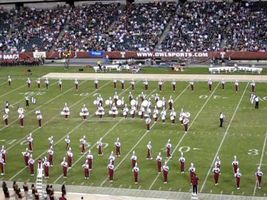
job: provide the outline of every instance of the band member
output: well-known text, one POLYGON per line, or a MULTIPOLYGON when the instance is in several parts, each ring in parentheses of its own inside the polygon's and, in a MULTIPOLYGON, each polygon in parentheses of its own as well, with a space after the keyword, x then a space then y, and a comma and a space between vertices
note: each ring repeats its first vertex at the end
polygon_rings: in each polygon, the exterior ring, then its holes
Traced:
POLYGON ((63 178, 67 178, 68 167, 68 163, 66 161, 65 157, 64 157, 62 162, 61 163, 62 168, 63 172, 63 178))
POLYGON ((165 163, 162 167, 163 174, 163 178, 164 184, 167 184, 168 180, 168 176, 169 168, 166 161, 165 162, 165 163))
POLYGON ((237 158, 235 154, 234 159, 232 163, 233 169, 234 174, 237 173, 237 169, 239 168, 239 161, 238 163, 237 158))
POLYGON ((31 86, 31 80, 28 76, 27 82, 26 80, 27 86, 29 89, 31 86))
POLYGON ((86 136, 83 136, 80 140, 81 154, 85 153, 86 150, 88 146, 88 143, 86 139, 86 136))
POLYGON ((40 89, 41 81, 39 77, 36 81, 36 82, 38 89, 40 89))
POLYGON ((62 90, 63 87, 61 86, 63 86, 62 81, 60 78, 58 81, 58 85, 61 92, 62 90))
POLYGON ((2 157, 5 163, 6 163, 6 150, 4 145, 2 145, 0 152, 0 154, 2 157))
POLYGON ((183 124, 185 133, 189 132, 188 131, 189 125, 189 119, 186 117, 184 117, 183 120, 183 124))
POLYGON ((129 99, 129 103, 131 103, 131 102, 134 98, 134 97, 131 92, 129 92, 128 99, 129 99))
POLYGON ((149 117, 148 116, 145 120, 146 124, 146 128, 148 132, 150 129, 151 118, 149 117))
POLYGON ((158 111, 157 107, 156 105, 153 111, 153 118, 155 122, 158 120, 159 110, 158 111))
POLYGON ((113 162, 110 162, 107 167, 108 168, 109 182, 113 182, 114 174, 115 167, 114 166, 112 163, 113 162))
POLYGON ((215 166, 212 171, 214 173, 214 177, 213 175, 214 179, 215 185, 219 185, 218 184, 219 177, 221 173, 220 172, 220 168, 216 166, 216 163, 215 166))
POLYGON ((79 89, 79 82, 76 78, 74 82, 76 91, 79 89))
POLYGON ((53 163, 54 151, 52 145, 48 150, 47 154, 48 152, 48 160, 50 164, 51 167, 53 167, 53 163))
POLYGON ((38 121, 38 123, 39 129, 42 125, 42 119, 43 117, 41 112, 39 109, 35 111, 36 117, 38 121))
POLYGON ((216 166, 214 167, 221 168, 221 161, 218 155, 216 158, 215 165, 216 166))
POLYGON ((53 136, 51 136, 48 138, 49 146, 47 147, 51 148, 52 147, 53 148, 54 143, 53 136))
POLYGON ((99 83, 99 82, 96 78, 94 82, 95 88, 96 89, 98 89, 99 83))
POLYGON ((115 159, 115 155, 114 157, 113 151, 112 151, 109 157, 109 164, 111 162, 114 166, 115 159))
POLYGON ((61 114, 62 115, 66 118, 64 119, 68 119, 68 118, 70 114, 70 110, 67 104, 68 103, 65 103, 62 111, 61 114))
POLYGON ((160 151, 156 158, 157 163, 157 167, 158 173, 161 173, 162 169, 162 158, 161 153, 160 151))
POLYGON ((208 80, 208 86, 210 92, 212 89, 212 84, 213 84, 211 79, 208 80))
POLYGON ((88 109, 85 104, 84 104, 81 110, 80 115, 84 120, 88 118, 86 117, 89 116, 89 112, 88 109))
POLYGON ((135 81, 133 79, 130 84, 131 84, 131 89, 134 90, 135 90, 135 81))
POLYGON ((128 108, 127 104, 125 104, 123 110, 123 115, 126 119, 127 117, 129 112, 129 108, 128 108))
POLYGON ((170 139, 168 139, 168 141, 166 145, 166 155, 169 159, 172 155, 171 156, 172 153, 172 144, 170 143, 170 139))
POLYGON ((159 90, 160 91, 162 91, 163 87, 163 82, 161 80, 158 82, 159 90))
POLYGON ((137 156, 135 155, 135 151, 133 151, 131 158, 131 167, 133 168, 134 167, 136 162, 137 162, 137 156))
POLYGON ((111 114, 114 119, 118 114, 118 110, 114 102, 113 104, 110 111, 109 112, 110 116, 111 114))
POLYGON ((147 155, 146 159, 148 160, 152 160, 153 159, 152 154, 152 145, 150 140, 147 145, 147 155))
POLYGON ((45 178, 49 178, 49 169, 51 165, 50 164, 49 159, 48 161, 46 157, 45 156, 43 164, 44 168, 44 176, 45 178))
POLYGON ((191 163, 189 169, 189 171, 190 175, 189 173, 190 177, 190 181, 192 184, 193 179, 193 175, 194 176, 196 172, 196 168, 195 168, 193 163, 191 163))
POLYGON ((99 107, 98 105, 97 111, 94 113, 98 116, 100 117, 98 118, 102 118, 103 117, 105 113, 104 108, 101 104, 99 107))
POLYGON ((173 105, 174 101, 173 100, 171 95, 168 101, 169 106, 169 110, 172 110, 173 109, 173 105))
POLYGON ((175 123, 176 113, 174 109, 173 107, 170 113, 170 119, 172 123, 175 123))
POLYGON ((194 81, 190 81, 190 85, 191 91, 194 91, 194 81))
POLYGON ((221 87, 224 91, 225 87, 225 80, 223 78, 221 81, 221 87))
POLYGON ((225 116, 221 111, 219 117, 220 123, 220 127, 223 127, 224 120, 225 118, 225 116))
POLYGON ((144 85, 144 89, 147 90, 148 90, 148 81, 146 79, 143 83, 144 85))
POLYGON ((117 80, 113 80, 113 86, 115 90, 117 87, 117 80))
POLYGON ((239 88, 239 82, 236 80, 234 84, 235 86, 235 91, 238 92, 239 88))
POLYGON ((103 156, 103 146, 102 139, 101 137, 97 143, 98 153, 99 156, 103 156))
POLYGON ((125 87, 125 81, 123 80, 119 81, 121 82, 121 89, 123 89, 124 91, 125 87))
POLYGON ((133 171, 135 184, 138 184, 139 178, 139 172, 140 170, 138 166, 137 167, 137 163, 135 163, 135 165, 132 170, 133 171))
POLYGON ((28 161, 28 165, 30 172, 31 176, 34 176, 34 165, 35 161, 32 157, 32 154, 31 153, 29 160, 28 161))
POLYGON ((5 174, 5 164, 6 164, 1 154, 0 155, 0 172, 2 176, 5 174))
POLYGON ((254 99, 255 105, 255 109, 258 109, 259 107, 259 97, 257 96, 256 95, 254 99))
POLYGON ((27 108, 29 105, 30 100, 29 96, 25 96, 25 104, 27 108))
POLYGON ((137 109, 135 105, 132 105, 130 110, 130 114, 132 118, 135 118, 135 114, 137 109))
POLYGON ((21 129, 22 128, 24 127, 24 112, 25 112, 24 108, 20 107, 18 109, 19 118, 18 116, 19 120, 21 129))
POLYGON ((26 140, 28 144, 28 149, 29 151, 33 151, 33 140, 32 133, 30 133, 26 139, 26 140))
POLYGON ((181 152, 181 155, 179 159, 180 165, 180 172, 183 174, 185 171, 185 157, 183 156, 183 152, 181 152))
POLYGON ((4 113, 3 116, 4 123, 7 128, 8 126, 8 121, 9 115, 6 113, 4 113))
POLYGON ((67 152, 66 154, 67 156, 68 167, 71 168, 72 167, 73 159, 73 153, 71 147, 70 147, 67 152))
POLYGON ((70 141, 70 136, 68 134, 65 139, 66 145, 66 149, 67 151, 70 147, 71 139, 70 141))
POLYGON ((84 170, 84 175, 85 179, 89 179, 90 172, 89 167, 88 160, 86 160, 84 164, 82 166, 84 170))
POLYGON ((164 124, 166 120, 166 114, 167 116, 166 110, 167 109, 163 108, 160 114, 161 115, 161 119, 164 124))
POLYGON ((253 92, 254 94, 255 90, 256 84, 254 80, 250 83, 251 87, 251 92, 253 92))
POLYGON ((172 81, 172 89, 174 93, 176 90, 176 82, 174 81, 172 81))
POLYGON ((93 162, 93 156, 91 152, 91 150, 89 150, 87 155, 86 158, 88 162, 90 172, 92 170, 93 162))
POLYGON ((35 99, 32 95, 31 100, 32 105, 33 104, 36 104, 36 97, 35 99))
POLYGON ((28 162, 30 158, 31 153, 30 152, 27 147, 25 152, 22 152, 22 154, 24 158, 25 166, 28 166, 28 162))
POLYGON ((46 76, 45 82, 44 80, 45 84, 46 89, 50 88, 49 87, 49 80, 46 76))
POLYGON ((119 138, 117 138, 115 142, 115 153, 117 157, 120 157, 121 153, 121 144, 119 138))
POLYGON ((12 79, 11 78, 9 74, 8 76, 8 85, 11 86, 12 79))
POLYGON ((197 195, 198 191, 198 183, 199 179, 197 175, 195 173, 192 178, 192 183, 191 181, 193 188, 193 195, 197 195))
POLYGON ((240 181, 242 174, 241 175, 240 171, 238 167, 236 170, 236 174, 235 172, 234 176, 236 179, 236 186, 239 191, 240 187, 240 181))
POLYGON ((256 181, 258 189, 261 189, 261 185, 263 173, 260 168, 261 167, 258 167, 256 173, 255 172, 256 180, 256 181))

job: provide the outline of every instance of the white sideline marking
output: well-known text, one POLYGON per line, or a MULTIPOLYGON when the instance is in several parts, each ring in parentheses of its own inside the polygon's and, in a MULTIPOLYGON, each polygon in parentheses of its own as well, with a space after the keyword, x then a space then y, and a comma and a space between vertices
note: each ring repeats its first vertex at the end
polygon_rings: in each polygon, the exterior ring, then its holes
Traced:
MULTIPOLYGON (((206 105, 213 95, 216 90, 220 84, 219 82, 217 85, 209 96, 206 100, 205 102, 200 109, 193 120, 192 123, 190 123, 188 130, 191 128, 195 121, 198 117, 199 115, 202 111, 206 105)), ((174 153, 178 147, 182 142, 184 138, 187 134, 191 134, 189 133, 185 134, 182 135, 184 136, 182 136, 177 144, 173 150, 172 154, 174 154, 174 153)), ((151 189, 160 175, 161 174, 157 174, 156 178, 154 179, 149 188, 150 191, 151 189)), ((171 158, 168 158, 167 161, 168 162, 171 158)))
MULTIPOLYGON (((73 90, 73 88, 71 88, 67 90, 62 93, 61 93, 53 98, 51 99, 50 99, 44 103, 32 110, 27 113, 26 111, 25 116, 30 113, 31 113, 40 108, 44 105, 45 105, 52 102, 53 101, 59 97, 65 94, 71 90, 73 90)), ((16 122, 18 121, 16 120, 12 121, 9 125, 9 126, 15 123, 16 122)), ((0 131, 0 132, 4 129, 8 127, 6 127, 5 126, 1 128, 0 131)), ((85 81, 80 84, 80 85, 84 84, 86 81, 85 81)))
POLYGON ((230 127, 233 121, 239 107, 246 92, 247 88, 249 84, 248 82, 239 101, 231 118, 226 130, 219 146, 216 153, 215 152, 214 158, 210 166, 210 168, 209 168, 206 176, 201 187, 200 192, 202 192, 202 190, 203 190, 206 183, 208 177, 216 159, 221 148, 228 133, 230 127))
MULTIPOLYGON (((117 170, 118 168, 124 161, 128 156, 136 147, 142 140, 150 131, 156 123, 157 122, 153 122, 152 126, 151 126, 150 130, 146 130, 145 134, 142 135, 142 136, 131 149, 124 157, 115 168, 114 170, 117 170)), ((181 95, 182 97, 182 94, 186 91, 189 86, 188 84, 183 91, 174 99, 174 102, 176 102, 178 98, 180 98, 181 95)), ((108 179, 109 178, 105 178, 105 180, 99 185, 102 186, 103 186, 103 185, 108 179)))
MULTIPOLYGON (((12 146, 8 147, 7 150, 9 150, 15 146, 15 145, 19 143, 25 139, 26 139, 27 135, 25 136, 19 140, 12 146)), ((59 115, 57 114, 55 115, 44 123, 42 126, 42 127, 46 125, 51 121, 59 115)), ((70 108, 71 108, 77 104, 79 103, 86 98, 88 97, 86 96, 84 97, 83 97, 79 100, 75 102, 75 103, 70 106, 70 108)), ((37 128, 30 132, 33 133, 40 129, 38 126, 37 128)), ((108 81, 106 84, 102 85, 99 89, 106 86, 106 85, 110 83, 108 81)), ((92 94, 96 91, 91 91, 93 92, 89 93, 90 96, 92 94)))
MULTIPOLYGON (((126 118, 121 118, 118 122, 111 127, 102 137, 103 138, 111 132, 121 121, 125 119, 126 118)), ((72 168, 85 156, 83 155, 87 155, 85 154, 84 154, 81 156, 73 163, 72 168)), ((53 183, 55 184, 59 179, 63 177, 63 174, 61 174, 53 183)), ((93 144, 95 145, 90 146, 90 148, 88 149, 93 149, 97 144, 98 140, 93 144)), ((127 90, 131 88, 131 86, 129 87, 125 90, 119 93, 121 94, 118 95, 121 95, 127 91, 127 90)), ((64 137, 65 139, 65 136, 64 137)))
MULTIPOLYGON (((262 149, 262 151, 260 159, 259 167, 263 166, 262 165, 264 155, 265 149, 267 138, 267 133, 266 131, 264 141, 262 149)), ((256 180, 255 185, 253 193, 253 196, 255 196, 256 192, 257 185, 257 181, 256 180)))
MULTIPOLYGON (((70 131, 57 141, 54 145, 54 146, 63 140, 66 136, 68 134, 70 135, 73 131, 80 127, 84 122, 86 122, 84 119, 81 123, 76 126, 70 131)), ((27 168, 28 167, 25 167, 23 168, 13 176, 8 180, 11 180, 21 173, 23 170, 27 168)), ((47 152, 45 150, 43 153, 39 155, 36 159, 40 158, 42 156, 47 152)), ((108 82, 101 87, 105 87, 103 86, 107 84, 110 82, 108 82)), ((22 137, 22 140, 26 137, 26 135, 23 139, 22 137)), ((72 107, 74 105, 73 103, 72 107)), ((91 114, 90 118, 92 116, 91 114)), ((85 96, 84 98, 86 98, 85 96)))

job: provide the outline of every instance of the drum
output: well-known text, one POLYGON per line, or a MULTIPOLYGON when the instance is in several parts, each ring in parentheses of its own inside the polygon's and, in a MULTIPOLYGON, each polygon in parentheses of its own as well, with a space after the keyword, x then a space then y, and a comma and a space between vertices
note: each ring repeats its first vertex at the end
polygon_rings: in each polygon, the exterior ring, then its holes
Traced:
POLYGON ((156 104, 158 108, 162 108, 163 104, 162 100, 158 100, 156 104))
POLYGON ((98 103, 97 100, 94 100, 93 103, 95 105, 99 104, 98 103))
POLYGON ((120 106, 122 105, 122 100, 118 99, 117 101, 117 105, 120 106))
POLYGON ((144 100, 141 105, 143 107, 147 107, 149 103, 147 100, 144 100))
POLYGON ((170 116, 170 119, 173 120, 176 118, 174 116, 170 116))
POLYGON ((132 99, 130 103, 132 105, 130 106, 135 106, 136 104, 136 100, 132 99))
POLYGON ((191 114, 189 112, 185 112, 184 116, 187 118, 189 118, 191 114))
POLYGON ((110 105, 110 100, 105 100, 105 105, 110 105))

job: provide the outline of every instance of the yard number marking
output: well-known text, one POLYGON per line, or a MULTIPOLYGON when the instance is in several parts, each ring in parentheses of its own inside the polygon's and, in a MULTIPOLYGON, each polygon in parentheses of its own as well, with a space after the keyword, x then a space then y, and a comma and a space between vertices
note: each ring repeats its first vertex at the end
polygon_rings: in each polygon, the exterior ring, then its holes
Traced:
POLYGON ((188 146, 182 146, 179 148, 179 152, 184 153, 189 152, 191 148, 188 146))
POLYGON ((259 150, 257 149, 249 149, 248 151, 248 155, 252 155, 255 156, 259 155, 259 150))

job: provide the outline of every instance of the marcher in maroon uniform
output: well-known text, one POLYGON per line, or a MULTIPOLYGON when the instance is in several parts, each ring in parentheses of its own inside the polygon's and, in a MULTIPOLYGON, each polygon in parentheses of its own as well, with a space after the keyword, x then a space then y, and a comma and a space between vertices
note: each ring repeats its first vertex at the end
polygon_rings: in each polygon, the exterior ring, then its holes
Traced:
POLYGON ((236 186, 239 191, 240 188, 240 181, 242 174, 240 172, 239 168, 237 168, 236 173, 235 172, 234 176, 236 179, 236 186))
POLYGON ((157 163, 157 167, 158 173, 161 173, 162 169, 162 158, 161 153, 160 151, 156 158, 157 163))
POLYGON ((174 93, 176 90, 176 82, 174 81, 172 81, 172 89, 174 93))
POLYGON ((25 152, 22 152, 22 154, 24 158, 25 166, 27 167, 28 166, 28 162, 31 154, 29 150, 28 149, 27 147, 25 152))
POLYGON ((86 136, 82 136, 84 137, 80 139, 80 140, 81 154, 85 153, 86 149, 88 145, 86 138, 86 136))
POLYGON ((41 112, 39 109, 35 111, 36 117, 38 121, 38 127, 41 128, 42 124, 42 119, 43 117, 41 112))
POLYGON ((113 151, 112 151, 109 157, 109 164, 111 162, 114 166, 115 161, 115 157, 113 151))
POLYGON ((115 167, 114 166, 112 163, 113 162, 110 162, 107 167, 108 169, 109 181, 112 182, 113 182, 114 174, 115 167))
POLYGON ((119 138, 117 138, 115 144, 115 153, 117 157, 120 157, 121 153, 121 144, 119 140, 119 138))
POLYGON ((64 156, 62 163, 61 161, 61 165, 63 170, 63 178, 67 178, 68 167, 68 163, 66 161, 64 156))
POLYGON ((189 170, 190 176, 190 181, 192 185, 193 177, 196 173, 196 168, 195 168, 193 163, 191 163, 190 166, 189 170))
POLYGON ((183 173, 185 172, 185 157, 183 156, 183 152, 181 152, 181 155, 179 159, 180 165, 180 172, 183 173))
POLYGON ((234 156, 234 159, 232 163, 233 169, 234 174, 237 173, 237 169, 239 168, 239 161, 238 163, 237 158, 238 157, 234 156))
POLYGON ((172 155, 172 144, 170 143, 170 139, 168 139, 168 141, 166 145, 166 155, 168 158, 172 156, 171 153, 172 155))
POLYGON ((259 166, 255 174, 256 178, 256 181, 258 189, 261 189, 261 185, 263 173, 260 168, 259 166))
POLYGON ((218 185, 219 177, 221 173, 220 174, 220 169, 221 168, 217 167, 216 163, 215 166, 212 171, 214 173, 214 177, 213 175, 214 179, 215 185, 218 185))
POLYGON ((165 163, 162 167, 163 174, 163 178, 164 184, 167 184, 168 180, 169 167, 168 166, 166 160, 165 163))
POLYGON ((88 162, 90 172, 92 170, 93 162, 93 156, 91 152, 91 150, 89 150, 87 155, 86 158, 88 162))
POLYGON ((5 164, 6 164, 2 156, 2 154, 0 154, 0 172, 2 176, 5 174, 5 164))
POLYGON ((198 183, 199 179, 197 175, 195 173, 192 178, 193 193, 193 195, 197 195, 198 191, 198 183))
POLYGON ((48 160, 49 162, 51 167, 53 167, 53 159, 54 151, 52 145, 48 150, 48 160))
POLYGON ((33 158, 32 159, 32 155, 31 153, 29 160, 28 161, 28 165, 30 172, 31 176, 34 176, 34 164, 35 162, 33 158))
POLYGON ((72 167, 73 159, 73 153, 71 148, 69 148, 69 150, 67 152, 67 157, 68 167, 71 168, 72 167))
POLYGON ((152 154, 152 145, 150 140, 147 145, 147 158, 145 159, 150 160, 152 160, 153 159, 152 154))
POLYGON ((29 151, 33 151, 33 140, 32 133, 30 133, 26 140, 27 140, 28 144, 28 149, 29 151))
POLYGON ((131 158, 131 167, 133 168, 134 167, 136 162, 137 162, 137 156, 135 155, 135 151, 133 151, 131 158))
POLYGON ((89 179, 90 173, 88 161, 87 159, 84 164, 82 166, 84 170, 84 175, 85 179, 89 179))
POLYGON ((46 157, 45 156, 43 164, 44 168, 44 176, 45 178, 49 178, 49 169, 51 166, 49 160, 48 161, 46 157))
POLYGON ((139 172, 140 170, 138 166, 137 167, 137 163, 136 161, 134 168, 131 170, 133 171, 135 184, 138 184, 139 178, 139 172))
POLYGON ((97 142, 98 148, 98 154, 99 156, 103 156, 103 147, 102 138, 99 138, 101 139, 97 142))

